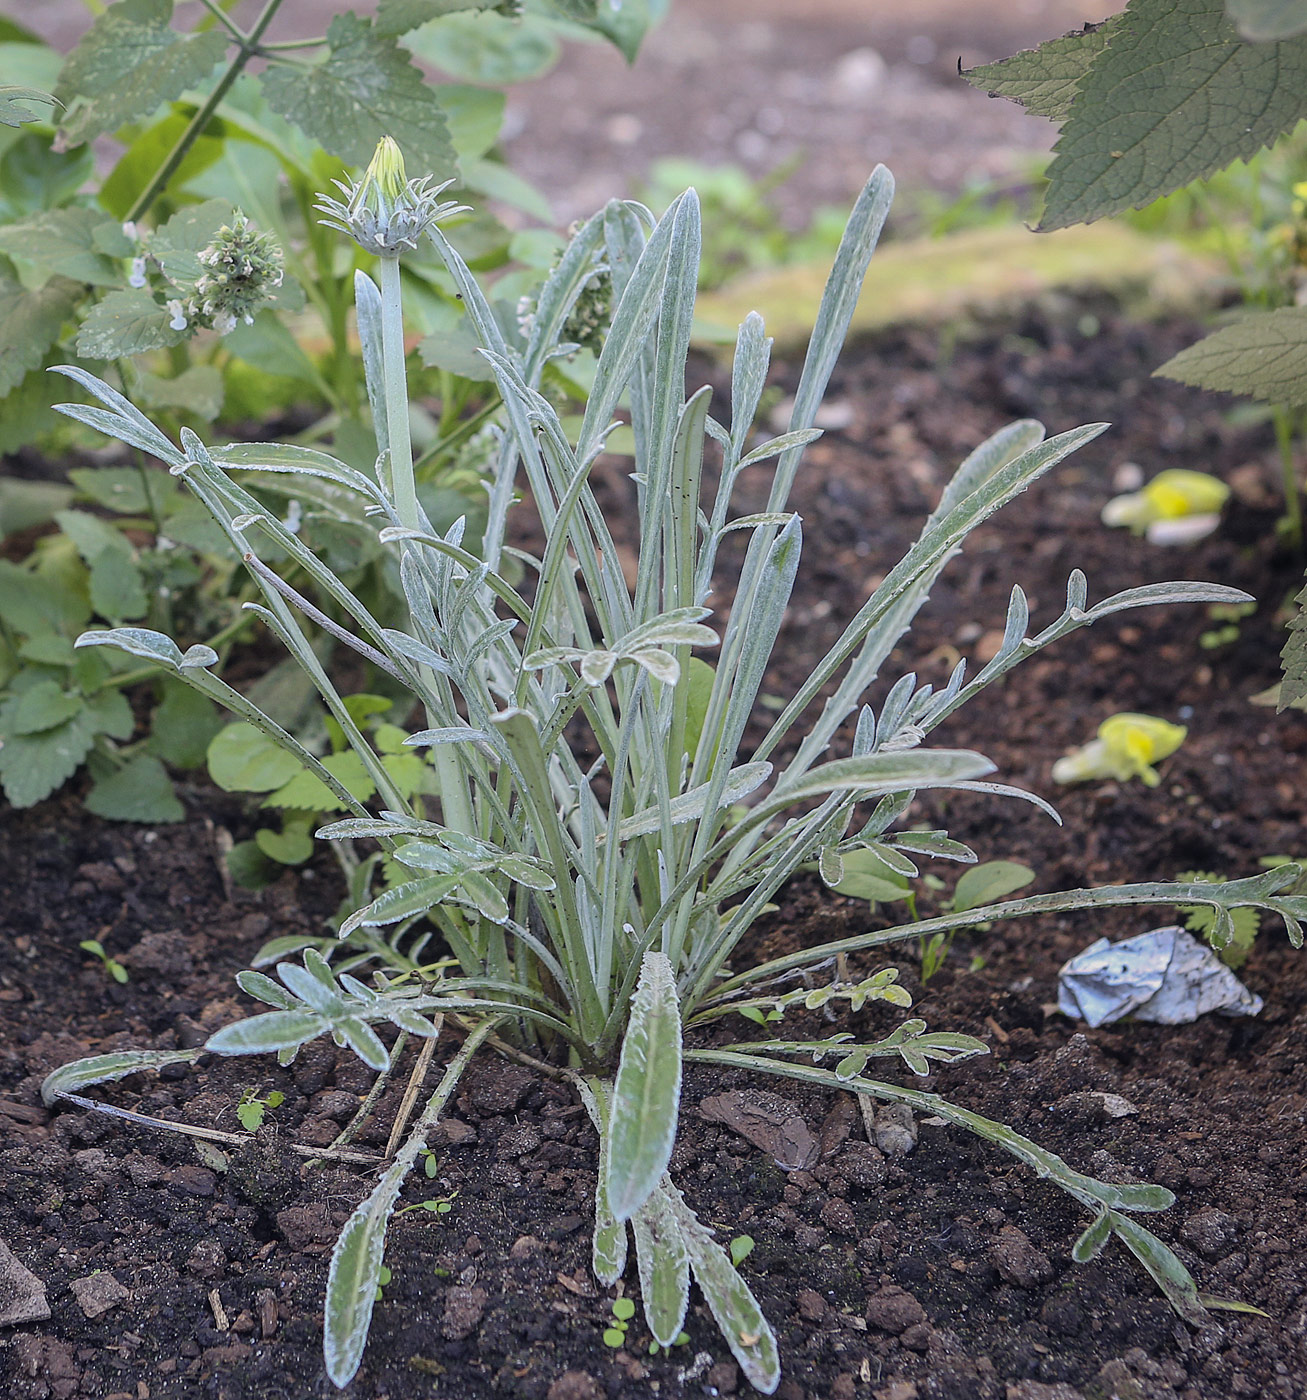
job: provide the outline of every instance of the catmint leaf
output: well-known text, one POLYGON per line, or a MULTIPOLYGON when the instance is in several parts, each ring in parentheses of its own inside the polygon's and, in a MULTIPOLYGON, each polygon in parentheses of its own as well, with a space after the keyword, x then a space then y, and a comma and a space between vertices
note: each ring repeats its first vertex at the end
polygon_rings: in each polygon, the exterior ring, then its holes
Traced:
POLYGON ((200 253, 212 243, 222 227, 229 224, 234 216, 233 206, 225 199, 216 198, 182 208, 156 230, 149 241, 150 255, 158 262, 165 277, 175 284, 191 285, 203 275, 205 268, 199 259, 200 253))
POLYGON ((8 85, 0 86, 0 122, 11 127, 18 127, 24 123, 44 119, 44 114, 35 113, 23 104, 33 102, 49 105, 56 101, 50 94, 35 88, 8 85))
POLYGON ((119 263, 106 255, 97 242, 96 233, 108 228, 120 231, 119 222, 105 217, 101 210, 77 206, 39 211, 21 221, 0 227, 0 251, 11 257, 28 261, 76 281, 96 286, 120 286, 124 277, 119 263))
MULTIPOLYGON (((6 737, 0 748, 0 779, 6 799, 16 808, 30 807, 55 791, 77 770, 93 746, 97 727, 89 708, 82 708, 73 717, 54 727, 37 734, 6 737)), ((4 732, 4 709, 0 707, 0 732, 4 732)))
POLYGON ((460 11, 493 9, 500 0, 380 0, 375 21, 376 34, 386 36, 398 36, 442 16, 460 11))
POLYGON ((116 622, 135 619, 143 616, 148 611, 148 600, 141 571, 129 552, 124 550, 105 550, 90 563, 89 586, 92 605, 98 614, 116 622))
POLYGON ((955 888, 951 907, 954 913, 962 913, 986 904, 996 902, 1031 883, 1036 876, 1030 868, 1015 862, 1001 860, 982 863, 965 872, 959 879, 955 888))
MULTIPOLYGON (((299 768, 295 776, 271 793, 262 805, 322 812, 346 810, 346 805, 313 773, 299 768)), ((365 801, 375 793, 375 785, 358 753, 348 750, 322 759, 323 766, 359 801, 365 801)))
POLYGON ((23 382, 29 371, 40 366, 46 352, 55 341, 81 295, 80 285, 57 275, 36 290, 28 290, 6 277, 0 277, 0 394, 8 394, 23 382))
POLYGON ((1226 0, 1226 10, 1229 17, 1236 25, 1241 36, 1249 41, 1269 41, 1290 38, 1307 30, 1307 0, 1226 0))
POLYGON ((675 1138, 681 1086, 681 1020, 674 972, 667 956, 659 951, 644 954, 613 1090, 609 1122, 606 1188, 608 1202, 617 1221, 627 1220, 647 1200, 667 1168, 675 1138))
POLYGON ((93 813, 110 820, 139 822, 153 824, 177 822, 185 819, 185 810, 176 796, 163 764, 150 754, 137 754, 121 769, 96 783, 86 796, 84 806, 93 813))
POLYGON ((1132 0, 1112 31, 1110 43, 1080 82, 1047 173, 1049 181, 1041 230, 1092 220, 1140 206, 1269 145, 1307 115, 1307 36, 1266 44, 1247 44, 1226 17, 1221 0, 1132 0))
POLYGON ((963 71, 961 76, 993 97, 1003 97, 1021 104, 1031 113, 1060 123, 1066 119, 1080 84, 1111 40, 1116 17, 1098 25, 1086 25, 1082 30, 1045 42, 1035 49, 1023 51, 1000 61, 963 71))
POLYGON ((228 1055, 261 1054, 297 1047, 329 1030, 329 1023, 321 1016, 310 1011, 276 1010, 236 1022, 222 1028, 206 1040, 205 1049, 214 1053, 228 1055))
POLYGON ((457 165, 445 118, 434 92, 393 37, 377 32, 369 21, 348 12, 334 18, 327 32, 329 51, 325 61, 310 67, 273 64, 262 77, 263 94, 271 107, 331 153, 350 165, 367 165, 381 137, 389 135, 399 144, 410 173, 443 179, 457 174, 457 165))
POLYGON ((76 348, 79 355, 97 359, 116 359, 178 344, 186 337, 186 330, 172 327, 173 314, 156 301, 150 291, 144 288, 123 288, 111 292, 91 308, 78 330, 76 348))
POLYGON ((117 740, 125 740, 131 737, 135 724, 130 705, 120 690, 106 689, 87 698, 87 711, 97 731, 117 740))
POLYGON ((15 736, 40 733, 66 721, 84 709, 85 702, 81 695, 67 693, 54 679, 37 683, 17 697, 11 713, 5 716, 4 729, 6 734, 15 736))
POLYGON ((465 82, 501 87, 538 77, 552 67, 561 49, 553 31, 532 16, 513 20, 496 14, 454 13, 437 24, 409 33, 404 45, 425 62, 452 77, 465 82))
POLYGON ((1307 587, 1296 595, 1295 602, 1298 609, 1288 624, 1289 635, 1281 651, 1283 674, 1277 706, 1277 713, 1307 697, 1307 587))
POLYGON ((174 767, 185 769, 204 766, 208 746, 223 726, 216 707, 204 696, 188 685, 170 679, 162 681, 163 698, 152 714, 150 724, 150 749, 174 767))
POLYGON ((1296 405, 1307 403, 1307 307, 1297 306, 1244 315, 1171 358, 1153 373, 1198 387, 1248 395, 1270 403, 1296 405))
POLYGON ((152 501, 156 509, 163 509, 177 498, 178 489, 174 480, 162 471, 148 470, 149 500, 146 494, 146 483, 142 479, 142 471, 135 467, 107 467, 103 468, 75 468, 68 473, 69 479, 77 489, 78 493, 104 508, 120 514, 136 515, 148 513, 152 501))
POLYGON ((207 749, 208 776, 225 791, 266 792, 281 788, 302 771, 299 761, 253 725, 242 723, 226 725, 214 738, 207 749))
POLYGON ((254 840, 260 852, 278 864, 290 866, 300 865, 310 859, 313 853, 313 842, 305 824, 289 823, 279 832, 265 827, 256 831, 254 840))
POLYGON ((145 115, 203 81, 224 56, 229 40, 222 28, 183 36, 170 28, 173 0, 120 0, 103 12, 67 59, 61 71, 55 95, 69 106, 60 129, 68 144, 79 144, 145 115))
POLYGON ((221 408, 225 392, 221 370, 212 365, 193 365, 168 379, 144 370, 139 374, 135 389, 136 398, 144 407, 152 409, 178 409, 189 412, 206 421, 214 420, 221 408))

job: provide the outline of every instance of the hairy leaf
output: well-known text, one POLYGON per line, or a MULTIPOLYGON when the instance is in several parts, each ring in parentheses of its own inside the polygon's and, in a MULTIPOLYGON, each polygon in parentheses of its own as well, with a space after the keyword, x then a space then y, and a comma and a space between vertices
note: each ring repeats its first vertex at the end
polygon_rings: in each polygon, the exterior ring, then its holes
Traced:
POLYGON ((336 16, 328 30, 329 55, 321 64, 307 68, 282 64, 271 66, 263 77, 263 90, 269 105, 333 154, 351 165, 366 165, 383 135, 397 140, 412 175, 434 174, 439 180, 456 174, 456 159, 443 113, 434 92, 392 36, 376 32, 370 23, 349 12, 336 16))
POLYGON ((0 394, 7 394, 22 382, 29 371, 40 366, 46 352, 55 341, 81 294, 78 284, 62 277, 54 277, 37 290, 30 291, 6 277, 0 276, 0 394))
POLYGON ((39 211, 20 221, 0 227, 0 252, 35 263, 57 274, 96 286, 113 286, 121 283, 123 278, 120 266, 103 252, 96 239, 97 232, 106 228, 118 230, 120 226, 98 210, 76 206, 39 211))
POLYGON ((646 1319, 654 1339, 663 1347, 672 1346, 681 1331, 688 1305, 690 1281, 689 1252, 678 1221, 663 1190, 657 1188, 630 1219, 636 1244, 637 1262, 646 1319))
POLYGON ((330 1028, 321 1015, 305 1010, 276 1010, 227 1025, 209 1037, 204 1048, 214 1053, 226 1055, 263 1054, 296 1047, 322 1034, 330 1028))
POLYGON ((1007 98, 1021 104, 1031 113, 1059 122, 1067 118, 1080 83, 1109 43, 1116 22, 1115 18, 1097 25, 1086 25, 1083 30, 1048 41, 1033 50, 1022 51, 1004 60, 963 71, 962 76, 974 86, 988 92, 990 96, 1007 98))
POLYGON ((1156 370, 1155 374, 1203 388, 1243 394, 1275 404, 1301 405, 1307 403, 1307 307, 1298 306, 1245 315, 1184 350, 1156 370))
POLYGON ((61 1066, 46 1077, 41 1086, 42 1100, 48 1106, 53 1105, 62 1096, 99 1083, 112 1082, 137 1073, 171 1064, 193 1062, 205 1051, 200 1047, 190 1049, 157 1051, 121 1051, 82 1059, 61 1066))
POLYGON ((157 301, 147 288, 121 288, 111 292, 92 307, 79 328, 76 343, 77 354, 90 358, 111 359, 134 355, 178 344, 186 337, 186 330, 172 327, 173 314, 157 301))
POLYGON ((182 821, 186 813, 160 760, 148 754, 137 754, 121 769, 96 783, 85 798, 85 807, 95 814, 111 820, 140 822, 154 824, 182 821))
POLYGON ((384 36, 398 36, 441 16, 460 11, 493 9, 500 0, 380 0, 375 21, 376 34, 384 36))
POLYGON ((1288 625, 1290 634, 1281 651, 1283 677, 1277 702, 1277 712, 1307 699, 1307 586, 1294 599, 1299 609, 1288 625))
MULTIPOLYGON (((0 778, 6 799, 16 808, 30 807, 53 793, 77 770, 94 744, 97 727, 89 708, 82 707, 72 718, 39 733, 6 737, 0 749, 0 778)), ((12 700, 0 709, 0 732, 5 731, 7 711, 12 700)))
POLYGON ((205 79, 222 58, 230 41, 222 28, 183 36, 170 28, 173 0, 121 0, 103 12, 68 58, 61 72, 55 95, 69 107, 60 129, 69 144, 84 142, 149 113, 205 79))
POLYGON ((667 1168, 675 1138, 681 1086, 681 1024, 674 973, 666 954, 651 951, 644 956, 640 978, 632 1000, 631 1017, 624 1041, 613 1093, 610 1117, 606 1186, 608 1201, 616 1220, 627 1220, 647 1200, 667 1168))
POLYGON ((1291 129, 1307 112, 1307 37, 1263 45, 1245 43, 1223 12, 1222 0, 1132 0, 1112 32, 1110 44, 1080 82, 1048 172, 1049 186, 1041 228, 1049 229, 1092 220, 1148 203, 1239 158, 1247 158, 1291 129))

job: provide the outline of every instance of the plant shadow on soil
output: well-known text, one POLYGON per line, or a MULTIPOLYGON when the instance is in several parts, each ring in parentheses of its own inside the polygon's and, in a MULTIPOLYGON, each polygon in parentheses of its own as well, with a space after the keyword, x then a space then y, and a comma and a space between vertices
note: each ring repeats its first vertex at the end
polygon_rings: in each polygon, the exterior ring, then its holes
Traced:
MULTIPOLYGON (((743 1269, 779 1334, 786 1400, 1049 1400, 1300 1395, 1306 1375, 1307 1101, 1303 1080, 1307 959, 1267 926, 1242 974, 1267 1005, 1256 1020, 1210 1018, 1180 1029, 1130 1023, 1083 1033, 1052 1010, 1058 966, 1097 936, 1121 937, 1172 918, 1164 909, 1021 921, 968 939, 923 991, 908 946, 897 961, 932 1027, 981 1035, 993 1053, 933 1078, 948 1097, 1005 1121, 1098 1176, 1162 1181, 1179 1200, 1149 1223, 1181 1253, 1205 1292, 1262 1307, 1268 1318, 1219 1313, 1199 1332, 1178 1322, 1141 1270, 1114 1248, 1087 1267, 1070 1263, 1079 1209, 1003 1154, 949 1128, 923 1124, 916 1152, 890 1161, 866 1146, 852 1101, 772 1081, 828 1148, 812 1171, 788 1173, 697 1106, 743 1077, 691 1069, 673 1172, 703 1220, 758 1241, 743 1269), (1137 1111, 1108 1119, 1100 1092, 1122 1095, 1137 1111)), ((795 500, 805 519, 806 554, 769 691, 786 695, 913 536, 951 469, 982 436, 1015 416, 1039 416, 1052 432, 1110 417, 1117 425, 979 530, 939 586, 906 652, 886 670, 942 682, 959 651, 982 657, 1001 632, 1010 584, 1026 587, 1037 624, 1057 614, 1070 568, 1087 571, 1091 597, 1179 576, 1239 585, 1260 600, 1232 645, 1202 650, 1203 608, 1149 610, 1110 619, 1025 663, 941 730, 935 742, 980 748, 1005 780, 1049 794, 1051 763, 1118 709, 1185 718, 1190 735, 1154 790, 1108 783, 1057 793, 1064 829, 1025 804, 970 798, 920 803, 913 817, 944 824, 988 858, 1028 862, 1041 890, 1172 876, 1188 868, 1249 875, 1262 855, 1307 855, 1300 800, 1307 719, 1247 704, 1276 679, 1280 606, 1300 582, 1300 561, 1273 552, 1272 458, 1265 431, 1231 428, 1225 402, 1148 375, 1196 333, 1190 324, 1133 325, 1107 307, 1078 305, 988 328, 943 353, 934 334, 901 332, 848 352, 831 389, 843 425, 811 448, 795 500), (1124 464, 1211 468, 1237 484, 1220 534, 1184 551, 1161 551, 1097 523, 1115 473, 1124 464)), ((271 935, 318 932, 340 895, 327 859, 257 895, 223 891, 215 829, 244 835, 252 817, 229 797, 195 788, 187 823, 152 830, 102 824, 67 799, 0 816, 0 1235, 47 1286, 52 1319, 4 1332, 0 1371, 12 1400, 94 1396, 284 1400, 331 1393, 321 1368, 321 1304, 331 1240, 370 1182, 354 1168, 302 1168, 282 1142, 329 1143, 371 1077, 346 1052, 317 1041, 286 1071, 269 1061, 206 1061, 96 1091, 126 1108, 234 1131, 241 1093, 279 1088, 287 1097, 248 1146, 204 1162, 190 1141, 78 1111, 39 1109, 40 1077, 71 1057, 118 1048, 190 1044, 249 1007, 231 978, 271 935), (97 1316, 69 1286, 103 1271, 116 1302, 97 1316), (121 987, 76 945, 95 937, 131 971, 121 987)), ((436 1140, 437 1178, 412 1178, 405 1202, 457 1192, 450 1214, 408 1213, 391 1226, 386 1290, 352 1397, 564 1400, 748 1392, 696 1294, 685 1346, 651 1358, 638 1319, 622 1351, 600 1342, 612 1305, 587 1269, 596 1144, 570 1089, 489 1058, 473 1068, 436 1140)), ((802 878, 752 936, 747 956, 764 957, 875 926, 881 915, 802 878)), ((383 1145, 408 1068, 407 1058, 359 1142, 383 1145)), ((619 520, 630 488, 619 462, 599 480, 619 520)), ((855 1032, 891 1024, 874 1006, 852 1018, 855 1032)), ((810 1013, 795 1033, 838 1029, 810 1013)))

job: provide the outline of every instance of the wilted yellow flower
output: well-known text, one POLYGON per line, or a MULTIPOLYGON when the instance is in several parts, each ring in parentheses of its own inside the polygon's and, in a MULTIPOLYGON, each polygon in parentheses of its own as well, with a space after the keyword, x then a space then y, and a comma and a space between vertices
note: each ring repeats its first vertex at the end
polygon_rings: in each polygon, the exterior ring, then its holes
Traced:
POLYGON ((1108 718, 1100 725, 1095 739, 1054 764, 1052 775, 1055 782, 1071 783, 1103 779, 1125 781, 1137 777, 1150 787, 1157 786, 1161 779, 1153 766, 1176 751, 1186 736, 1188 729, 1156 717, 1137 713, 1119 713, 1108 718))
POLYGON ((1184 469, 1168 469, 1157 475, 1139 491, 1115 497, 1107 503, 1102 513, 1103 522, 1110 526, 1125 526, 1159 544, 1181 543, 1199 539, 1213 531, 1219 522, 1219 514, 1230 494, 1228 485, 1210 474, 1184 469))

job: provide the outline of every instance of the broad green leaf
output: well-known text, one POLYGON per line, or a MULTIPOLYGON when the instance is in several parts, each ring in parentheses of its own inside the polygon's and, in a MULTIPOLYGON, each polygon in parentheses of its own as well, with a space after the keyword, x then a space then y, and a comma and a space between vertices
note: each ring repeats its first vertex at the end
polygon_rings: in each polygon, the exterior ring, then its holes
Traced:
POLYGON ((1059 228, 1140 206, 1269 145, 1307 115, 1307 36, 1269 44, 1247 44, 1226 17, 1220 0, 1133 0, 1114 28, 1109 45, 1080 82, 1047 173, 1049 183, 1041 229, 1059 228))
POLYGON ((95 784, 85 798, 86 809, 109 820, 140 822, 153 824, 176 822, 185 819, 185 810, 176 795, 162 763, 150 754, 137 754, 123 768, 95 784))
POLYGON ((186 329, 172 326, 173 314, 145 288, 122 288, 111 292, 92 307, 79 327, 75 348, 80 356, 97 359, 116 359, 178 344, 187 337, 186 329))
POLYGON ((434 19, 459 11, 484 10, 494 8, 500 0, 380 0, 375 21, 377 34, 397 37, 434 19))
POLYGON ((671 1346, 681 1332, 688 1306, 690 1281, 689 1252, 678 1221, 663 1191, 657 1188, 631 1218, 645 1316, 654 1339, 663 1347, 671 1346))
POLYGON ((1244 394, 1273 404, 1307 405, 1307 307, 1294 306, 1268 312, 1248 314, 1197 342, 1162 365, 1155 374, 1202 388, 1244 394))
MULTIPOLYGON (((16 809, 29 807, 49 796, 74 774, 93 746, 97 729, 91 710, 83 708, 71 718, 52 728, 36 734, 7 737, 0 749, 0 778, 6 798, 16 809)), ((4 715, 12 701, 0 708, 0 733, 5 729, 4 715)))
POLYGON ((52 728, 71 718, 84 708, 85 702, 81 695, 67 693, 59 683, 52 679, 39 682, 16 697, 11 713, 5 716, 5 733, 10 736, 36 734, 52 728))
POLYGON ((189 412, 206 421, 214 419, 222 407, 224 392, 222 372, 214 365, 193 365, 168 379, 146 371, 140 373, 135 388, 135 396, 143 407, 153 409, 178 409, 189 412))
POLYGON ((28 480, 12 477, 0 477, 0 537, 45 524, 53 518, 55 511, 67 506, 71 493, 68 487, 60 483, 28 480))
POLYGON ((120 263, 104 254, 95 241, 96 232, 106 226, 120 232, 119 224, 96 209, 75 206, 39 212, 21 221, 0 227, 0 251, 11 257, 31 262, 52 272, 94 286, 120 286, 124 279, 120 263))
POLYGON ((204 1046, 207 1051, 224 1055, 265 1054, 296 1047, 326 1032, 331 1027, 323 1017, 310 1011, 279 1010, 254 1016, 224 1027, 209 1037, 204 1046))
POLYGON ((545 25, 530 17, 514 20, 491 13, 452 14, 438 23, 410 33, 404 42, 415 54, 444 73, 466 82, 501 87, 540 76, 554 66, 561 49, 553 32, 545 25))
POLYGON ((1252 41, 1270 41, 1290 38, 1307 30, 1307 0, 1226 0, 1226 10, 1229 17, 1236 25, 1242 38, 1252 41))
POLYGON ((198 257, 213 241, 220 229, 234 217, 232 205, 226 199, 214 198, 197 205, 189 205, 180 210, 155 231, 149 242, 150 255, 160 264, 162 272, 171 282, 181 285, 193 284, 206 270, 198 257))
POLYGON ((117 1081, 130 1075, 177 1063, 192 1063, 204 1053, 202 1047, 182 1050, 148 1051, 123 1051, 81 1059, 59 1067, 46 1077, 41 1086, 42 1100, 48 1106, 53 1106, 62 1096, 101 1083, 117 1081))
MULTIPOLYGON (((313 773, 301 769, 288 781, 271 793, 262 805, 323 812, 346 810, 346 805, 313 773)), ((376 787, 360 755, 351 749, 322 759, 323 767, 339 781, 351 795, 364 802, 375 793, 376 787)))
POLYGON ((1307 698, 1307 588, 1303 588, 1294 599, 1298 610, 1288 624, 1289 636, 1281 650, 1281 662, 1284 674, 1277 703, 1277 713, 1307 698))
POLYGON ((606 1186, 608 1202, 617 1221, 628 1220, 649 1197, 667 1168, 675 1138, 681 1086, 681 1023, 674 971, 666 955, 658 951, 644 954, 616 1076, 610 1112, 606 1186))
MULTIPOLYGON (((98 195, 98 203, 117 219, 125 218, 138 196, 171 153, 190 124, 191 114, 175 109, 171 114, 147 126, 130 144, 101 184, 98 195)), ((167 183, 163 193, 175 197, 190 186, 192 181, 220 159, 227 147, 225 139, 216 135, 200 135, 193 143, 167 183)), ((250 148, 245 145, 239 148, 243 153, 250 148)))
POLYGON ((1084 29, 1043 43, 1037 49, 1022 51, 1004 60, 963 71, 961 76, 993 97, 1004 97, 1023 105, 1030 113, 1048 118, 1059 123, 1067 118, 1080 83, 1109 43, 1116 25, 1115 17, 1097 25, 1086 25, 1084 29))
POLYGON ((437 97, 445 114, 451 140, 460 162, 485 156, 495 145, 501 132, 506 101, 504 93, 470 85, 446 83, 436 89, 437 97))
POLYGON ((77 468, 68 472, 69 478, 80 494, 102 507, 120 514, 141 515, 150 513, 152 500, 155 510, 161 509, 178 495, 176 483, 165 473, 150 469, 144 479, 141 469, 134 467, 107 467, 103 468, 77 468), (145 496, 148 483, 150 501, 145 496))
POLYGON ((55 95, 69 107, 60 128, 69 144, 84 142, 149 113, 205 79, 224 55, 229 41, 222 27, 184 36, 171 29, 172 0, 120 0, 102 13, 68 58, 61 72, 55 95))
POLYGON ((299 761, 254 725, 243 723, 229 724, 216 735, 208 747, 207 758, 209 775, 215 783, 226 791, 266 792, 281 788, 302 771, 299 761))
MULTIPOLYGON (((94 176, 95 164, 92 152, 85 146, 62 152, 54 151, 50 138, 36 132, 24 134, 11 144, 0 160, 0 214, 6 222, 18 220, 37 211, 56 208, 65 204, 94 176)), ((0 48, 0 66, 4 61, 4 51, 0 48)))
POLYGON ((1036 876, 1030 868, 1015 862, 999 860, 980 864, 965 872, 959 879, 955 888, 951 906, 954 912, 961 913, 980 906, 998 901, 1032 882, 1036 876))
POLYGON ((678 1191, 668 1182, 664 1188, 688 1249, 691 1268, 712 1314, 732 1352, 751 1384, 765 1394, 772 1394, 780 1383, 780 1365, 777 1345, 771 1328, 757 1301, 724 1248, 716 1242, 686 1204, 678 1191))
POLYGON ((92 606, 97 614, 115 622, 130 620, 143 616, 148 611, 148 601, 141 572, 129 551, 106 548, 91 561, 89 583, 92 606))
POLYGON ((851 898, 865 899, 873 903, 888 903, 905 899, 911 891, 908 879, 888 866, 878 853, 867 847, 840 853, 840 866, 839 877, 833 886, 836 892, 851 898))
POLYGON ((270 66, 262 78, 263 91, 270 106, 333 154, 350 165, 367 165, 381 137, 389 134, 400 145, 411 177, 431 174, 440 180, 456 174, 456 159, 442 110, 433 91, 394 38, 376 33, 369 22, 347 11, 333 19, 327 34, 329 53, 324 61, 311 67, 281 64, 270 66))
POLYGON ((53 277, 37 290, 30 291, 6 277, 0 276, 0 393, 7 394, 21 383, 30 371, 40 366, 47 351, 54 343, 82 293, 79 285, 63 277, 53 277))
POLYGON ((8 454, 36 440, 56 427, 60 419, 54 408, 55 401, 62 397, 57 379, 37 368, 23 376, 18 360, 25 347, 10 346, 0 328, 0 381, 6 374, 6 358, 20 377, 19 382, 0 401, 0 455, 8 454))

